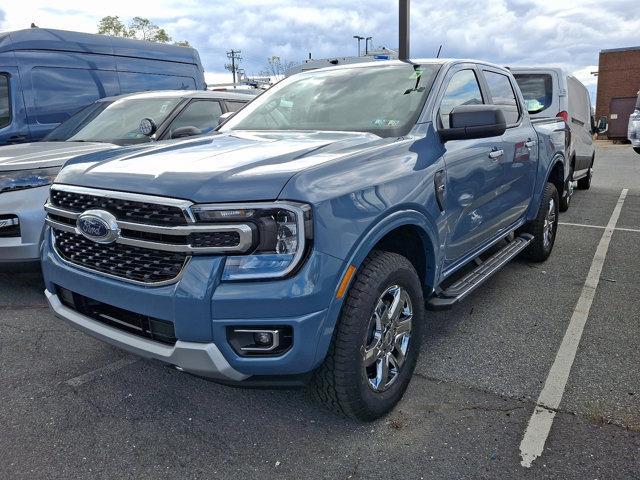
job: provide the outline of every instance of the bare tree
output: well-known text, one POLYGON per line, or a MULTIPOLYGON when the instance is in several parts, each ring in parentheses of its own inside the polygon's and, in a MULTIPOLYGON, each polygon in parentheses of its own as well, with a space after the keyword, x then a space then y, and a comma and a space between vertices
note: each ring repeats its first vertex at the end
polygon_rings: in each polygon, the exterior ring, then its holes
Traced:
POLYGON ((264 69, 260 73, 260 75, 267 76, 283 76, 287 70, 295 66, 295 62, 288 61, 281 59, 281 57, 273 55, 267 59, 267 64, 264 69))

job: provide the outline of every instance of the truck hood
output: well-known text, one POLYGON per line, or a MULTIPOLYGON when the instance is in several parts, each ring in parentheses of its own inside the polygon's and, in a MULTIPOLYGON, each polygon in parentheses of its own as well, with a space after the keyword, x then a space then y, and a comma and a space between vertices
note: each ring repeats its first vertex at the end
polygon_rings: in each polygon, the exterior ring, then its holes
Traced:
POLYGON ((334 132, 233 132, 138 150, 123 149, 104 152, 75 159, 69 162, 57 177, 57 183, 186 199, 197 203, 274 200, 291 177, 300 171, 363 149, 394 141, 366 133, 334 132))
POLYGON ((118 146, 108 143, 62 142, 44 142, 39 142, 10 145, 0 147, 0 171, 19 170, 62 166, 64 162, 73 157, 99 151, 115 148, 118 146))

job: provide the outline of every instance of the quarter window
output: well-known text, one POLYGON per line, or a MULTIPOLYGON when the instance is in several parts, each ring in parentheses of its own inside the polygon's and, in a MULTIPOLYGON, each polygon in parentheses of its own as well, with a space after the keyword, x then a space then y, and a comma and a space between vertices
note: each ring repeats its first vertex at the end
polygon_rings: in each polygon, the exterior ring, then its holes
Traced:
POLYGON ((462 105, 475 105, 484 103, 479 85, 475 74, 473 70, 461 70, 453 75, 448 85, 441 103, 439 114, 442 125, 445 129, 450 128, 449 116, 453 108, 462 105))
POLYGON ((0 128, 7 126, 11 123, 10 107, 9 86, 9 79, 7 75, 0 75, 0 128))
POLYGON ((503 111, 507 125, 511 125, 518 122, 520 115, 517 100, 509 78, 505 75, 489 71, 484 71, 485 78, 487 82, 492 99, 492 103, 497 106, 503 111))

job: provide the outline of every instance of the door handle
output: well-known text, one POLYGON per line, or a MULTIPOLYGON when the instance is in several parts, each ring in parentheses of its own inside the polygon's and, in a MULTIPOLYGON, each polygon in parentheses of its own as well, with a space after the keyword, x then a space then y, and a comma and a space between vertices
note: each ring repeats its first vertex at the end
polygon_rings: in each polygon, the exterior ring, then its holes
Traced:
POLYGON ((532 148, 537 143, 534 141, 529 139, 529 140, 524 143, 525 147, 530 148, 532 148))
POLYGON ((497 150, 492 150, 489 154, 489 158, 493 159, 491 160, 496 160, 503 156, 504 155, 504 151, 501 149, 495 149, 497 150))

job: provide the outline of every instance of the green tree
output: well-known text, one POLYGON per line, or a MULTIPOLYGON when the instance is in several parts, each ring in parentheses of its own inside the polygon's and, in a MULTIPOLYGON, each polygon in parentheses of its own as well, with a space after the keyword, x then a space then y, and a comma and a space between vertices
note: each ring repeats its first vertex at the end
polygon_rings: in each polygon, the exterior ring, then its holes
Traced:
POLYGON ((118 16, 104 16, 100 21, 98 25, 98 33, 107 35, 123 37, 132 37, 131 33, 120 19, 118 16))
MULTIPOLYGON (((146 18, 140 17, 134 17, 127 27, 121 19, 117 16, 105 16, 98 22, 98 33, 107 35, 130 38, 160 43, 167 43, 172 42, 172 38, 168 34, 165 29, 160 27, 146 18)), ((184 40, 174 42, 175 45, 189 47, 189 42, 184 40)))

